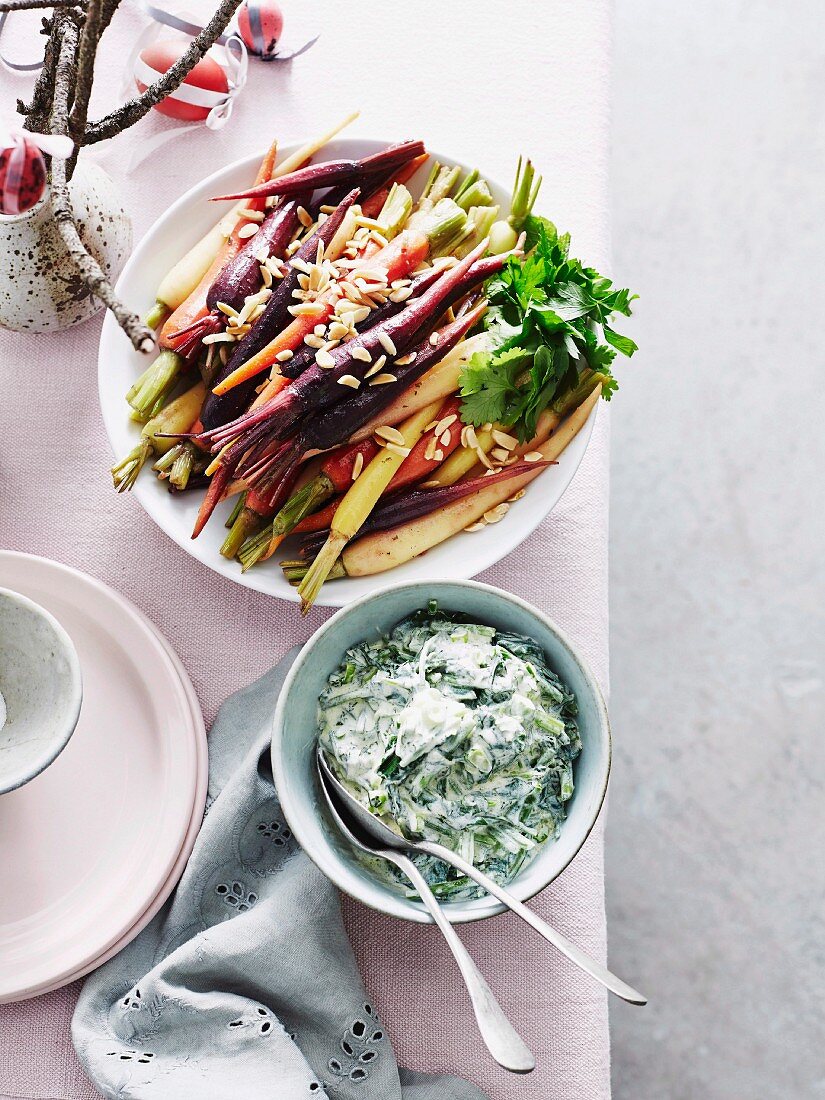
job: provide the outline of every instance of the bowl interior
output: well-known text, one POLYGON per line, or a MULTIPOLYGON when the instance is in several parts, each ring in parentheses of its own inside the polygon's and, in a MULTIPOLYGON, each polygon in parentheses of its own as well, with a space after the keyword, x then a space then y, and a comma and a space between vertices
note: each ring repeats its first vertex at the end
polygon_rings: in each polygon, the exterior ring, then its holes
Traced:
POLYGON ((66 744, 76 725, 80 710, 81 690, 79 663, 72 641, 52 615, 27 598, 5 589, 0 589, 0 690, 3 700, 0 710, 0 719, 6 718, 0 729, 0 793, 15 789, 38 774, 53 761, 66 744))
MULTIPOLYGON (((400 619, 435 598, 441 608, 466 613, 477 621, 532 637, 544 648, 549 665, 577 695, 583 749, 574 767, 575 791, 558 839, 545 844, 511 884, 512 893, 524 901, 557 877, 581 847, 597 816, 605 794, 610 764, 610 736, 605 706, 593 675, 551 621, 524 602, 497 589, 477 582, 445 582, 393 585, 338 612, 307 643, 289 673, 276 710, 272 750, 274 773, 285 816, 303 849, 341 889, 374 908, 410 920, 425 922, 430 918, 420 904, 403 897, 365 868, 328 818, 314 767, 317 699, 348 646, 391 629, 400 619)), ((443 909, 453 923, 474 920, 502 911, 503 906, 490 897, 466 901, 444 902, 443 909)))

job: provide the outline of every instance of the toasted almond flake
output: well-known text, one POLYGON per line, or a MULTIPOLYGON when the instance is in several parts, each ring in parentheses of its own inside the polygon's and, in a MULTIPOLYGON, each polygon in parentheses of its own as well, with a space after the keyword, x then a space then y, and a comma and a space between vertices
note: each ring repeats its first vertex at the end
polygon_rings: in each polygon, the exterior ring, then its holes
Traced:
POLYGON ((365 380, 371 378, 380 373, 382 365, 379 361, 369 367, 367 371, 364 376, 365 380))
POLYGON ((464 528, 464 532, 465 531, 469 533, 477 532, 482 530, 486 527, 486 523, 482 520, 474 523, 464 528))
POLYGON ((388 442, 386 446, 386 450, 404 458, 408 457, 411 452, 411 448, 403 446, 390 442, 388 442))
POLYGON ((409 285, 410 280, 406 278, 399 278, 392 281, 390 285, 393 290, 398 289, 409 285))
POLYGON ((494 441, 502 447, 509 451, 514 449, 518 445, 518 441, 515 437, 497 429, 492 429, 492 436, 494 441))
POLYGON ((351 481, 356 481, 363 469, 364 463, 364 456, 362 452, 358 452, 356 455, 351 476, 351 481))
POLYGON ((313 334, 309 334, 304 337, 304 344, 317 350, 322 348, 325 342, 319 337, 313 334))
POLYGON ((440 437, 458 418, 456 414, 450 414, 437 422, 435 434, 440 437))
POLYGON ((312 266, 306 261, 299 257, 296 257, 291 260, 291 266, 295 269, 307 275, 309 275, 312 266))
POLYGON ((431 488, 440 487, 441 483, 438 479, 432 479, 421 483, 421 487, 426 488, 431 488))
POLYGON ((435 438, 431 438, 426 447, 424 457, 426 461, 432 461, 434 458, 437 442, 435 438))
POLYGON ((495 468, 491 467, 487 469, 485 469, 483 476, 487 477, 497 472, 495 468))
POLYGON ((217 302, 217 308, 231 319, 235 319, 239 316, 238 311, 226 303, 222 302, 217 302))
POLYGON ((504 462, 509 458, 509 453, 508 449, 496 447, 490 452, 493 459, 499 462, 504 462))
POLYGON ((353 311, 352 320, 355 325, 359 324, 368 317, 371 311, 369 307, 364 306, 360 306, 353 311))
POLYGON ((499 522, 509 510, 509 504, 503 502, 484 513, 484 519, 489 524, 493 524, 499 522))
POLYGON ((286 250, 287 256, 293 256, 296 251, 301 248, 301 241, 297 238, 289 244, 286 250))
POLYGON ((417 352, 412 352, 395 360, 395 366, 404 366, 413 362, 417 356, 417 352))
POLYGON ((328 204, 322 204, 319 211, 328 215, 334 213, 337 208, 336 206, 328 204))
POLYGON ((265 216, 264 212, 248 208, 244 208, 241 212, 241 217, 246 221, 259 223, 263 222, 265 216))
POLYGON ((322 323, 320 323, 314 327, 313 331, 316 336, 320 337, 324 337, 326 334, 326 326, 322 323))
POLYGON ((260 247, 258 248, 254 254, 255 259, 261 264, 265 263, 269 256, 270 248, 269 244, 265 243, 260 247))
POLYGON ((386 355, 382 354, 374 362, 374 369, 372 373, 377 373, 386 363, 387 359, 386 355))
POLYGON ((220 333, 215 333, 204 336, 202 342, 204 345, 226 343, 234 342, 234 336, 227 332, 222 332, 220 333))
POLYGON ((456 266, 459 261, 455 256, 444 256, 442 257, 437 257, 433 262, 432 267, 445 270, 456 266))
MULTIPOLYGON (((439 440, 443 447, 449 447, 452 440, 452 435, 451 430, 447 429, 440 435, 439 440)), ((435 435, 438 435, 437 431, 435 435)))
POLYGON ((265 265, 261 265, 260 269, 260 273, 265 287, 271 287, 273 279, 270 269, 265 265))
POLYGON ((435 346, 439 343, 439 335, 437 332, 433 332, 429 337, 429 341, 430 345, 435 346))
POLYGON ((275 357, 278 362, 285 362, 292 358, 294 354, 292 350, 288 349, 284 349, 277 353, 275 357))
POLYGON ((372 359, 369 351, 365 347, 359 346, 352 350, 352 358, 367 363, 371 363, 372 359))
POLYGON ((346 386, 350 388, 357 389, 360 387, 360 383, 359 379, 350 374, 346 374, 338 379, 338 384, 346 386))
POLYGON ((433 457, 435 461, 439 462, 443 461, 444 457, 444 452, 441 448, 437 448, 434 453, 433 457))
POLYGON ((391 292, 389 296, 390 300, 395 303, 401 303, 407 300, 412 294, 412 287, 407 286, 391 292))
POLYGON ((476 448, 476 453, 479 460, 487 469, 492 469, 492 463, 483 449, 479 445, 476 448))
POLYGON ((241 325, 227 326, 226 331, 229 335, 236 337, 240 335, 245 335, 249 330, 250 326, 245 323, 241 325))
POLYGON ((519 490, 507 500, 511 503, 516 502, 524 497, 526 492, 526 488, 523 488, 519 490))
POLYGON ((393 374, 388 372, 384 372, 370 379, 370 385, 372 386, 392 383, 397 381, 397 377, 393 374))
POLYGON ((462 433, 462 441, 466 447, 476 449, 478 446, 478 441, 476 432, 473 425, 467 425, 465 429, 462 433))
POLYGON ((395 344, 389 335, 383 331, 379 331, 378 338, 381 345, 387 353, 388 355, 392 356, 396 355, 397 351, 395 344))
POLYGON ((291 296, 296 299, 300 301, 305 301, 307 297, 306 292, 300 289, 293 289, 291 296))
POLYGON ((378 438, 383 439, 388 442, 394 442, 400 445, 404 445, 404 437, 400 431, 394 427, 383 425, 375 429, 375 434, 378 438))
POLYGON ((533 450, 528 452, 523 456, 525 461, 531 463, 537 462, 542 460, 543 456, 541 452, 537 450, 533 450))
POLYGON ((492 422, 486 422, 486 423, 482 425, 482 429, 480 429, 484 432, 488 432, 491 431, 492 427, 492 422))
POLYGON ((330 338, 334 340, 340 340, 344 338, 349 334, 350 330, 348 326, 338 321, 336 321, 329 325, 328 333, 330 338))
POLYGON ((296 213, 299 221, 303 226, 307 228, 313 224, 313 220, 310 214, 303 206, 299 206, 296 213))
POLYGON ((240 228, 237 233, 237 237, 240 239, 248 239, 255 235, 259 231, 259 226, 254 222, 249 222, 240 228))
POLYGON ((322 368, 327 369, 334 367, 335 361, 329 352, 322 347, 316 354, 315 359, 316 363, 322 368))
POLYGON ((288 307, 288 311, 294 316, 301 316, 309 314, 316 314, 318 310, 317 304, 306 302, 301 302, 288 307))
POLYGON ((310 290, 310 279, 308 275, 302 273, 298 275, 298 285, 304 290, 310 290))

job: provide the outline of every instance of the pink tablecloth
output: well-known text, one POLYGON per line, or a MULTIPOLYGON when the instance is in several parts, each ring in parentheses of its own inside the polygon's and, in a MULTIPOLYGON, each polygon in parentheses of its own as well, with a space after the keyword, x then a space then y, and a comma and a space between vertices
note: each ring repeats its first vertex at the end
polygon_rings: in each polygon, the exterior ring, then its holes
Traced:
MULTIPOLYGON (((396 139, 415 135, 508 179, 517 151, 529 152, 545 173, 542 208, 573 233, 575 251, 599 266, 609 266, 607 198, 609 15, 608 0, 557 0, 552 6, 514 6, 476 0, 414 8, 358 1, 344 6, 306 1, 300 18, 325 29, 317 48, 291 65, 255 66, 229 128, 217 134, 198 128, 181 131, 156 115, 94 153, 122 187, 139 237, 172 199, 211 168, 258 148, 275 133, 285 142, 316 133, 350 108, 363 108, 354 132, 396 139)), ((179 650, 209 720, 224 696, 251 680, 321 623, 323 610, 302 623, 291 606, 232 585, 192 561, 154 526, 134 499, 114 496, 109 477, 110 454, 98 411, 95 376, 99 318, 62 335, 35 338, 4 333, 0 338, 3 396, 0 422, 0 546, 51 556, 90 572, 124 593, 143 609, 179 650), (188 601, 182 630, 180 592, 193 586, 199 594, 198 613, 188 601)), ((461 933, 538 1060, 536 1073, 516 1080, 495 1067, 481 1045, 459 979, 438 935, 428 928, 403 925, 348 904, 348 926, 370 988, 403 1063, 415 1068, 452 1070, 481 1084, 493 1100, 605 1100, 609 1095, 609 1049, 606 999, 601 990, 512 918, 502 916, 461 933)), ((525 546, 482 577, 541 604, 582 648, 605 684, 607 676, 607 417, 602 409, 585 462, 558 509, 525 546)), ((0 1097, 79 1100, 94 1096, 70 1049, 69 1023, 77 990, 72 987, 30 1002, 0 1008, 0 1097)), ((571 868, 535 904, 560 930, 597 956, 605 953, 601 830, 599 826, 571 868)), ((118 14, 101 56, 99 113, 118 92, 125 55, 143 20, 131 7, 118 14)), ((5 102, 29 91, 26 79, 3 75, 5 102)))

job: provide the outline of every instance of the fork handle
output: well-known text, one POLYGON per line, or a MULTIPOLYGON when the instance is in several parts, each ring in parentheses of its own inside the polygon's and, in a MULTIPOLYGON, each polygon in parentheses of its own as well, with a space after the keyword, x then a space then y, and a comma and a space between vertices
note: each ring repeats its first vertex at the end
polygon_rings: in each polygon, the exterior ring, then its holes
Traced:
POLYGON ((475 881, 525 921, 576 965, 598 981, 609 990, 629 1003, 641 1006, 647 1004, 647 998, 627 984, 553 928, 535 913, 492 879, 455 853, 439 844, 427 841, 421 841, 416 844, 417 850, 423 851, 453 866, 475 881))
POLYGON ((535 1063, 533 1056, 511 1024, 455 930, 444 915, 436 898, 415 864, 406 856, 397 851, 384 851, 378 853, 394 862, 412 882, 425 906, 443 935, 459 967, 469 993, 480 1034, 494 1059, 507 1070, 517 1073, 527 1073, 534 1069, 535 1063))

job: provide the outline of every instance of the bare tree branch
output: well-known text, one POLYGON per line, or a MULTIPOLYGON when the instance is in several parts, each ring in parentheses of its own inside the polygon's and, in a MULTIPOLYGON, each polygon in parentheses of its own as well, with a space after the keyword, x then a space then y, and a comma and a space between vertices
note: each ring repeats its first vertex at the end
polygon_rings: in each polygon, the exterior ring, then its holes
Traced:
MULTIPOLYGON (((102 0, 89 0, 86 12, 86 17, 80 37, 77 53, 77 68, 75 82, 75 97, 68 123, 69 133, 77 147, 82 143, 86 125, 89 102, 91 95, 95 61, 101 34, 102 0)), ((67 175, 70 180, 74 171, 77 153, 76 151, 67 166, 67 175)))
POLYGON ((77 0, 0 0, 0 13, 25 10, 79 6, 77 0))
POLYGON ((241 0, 223 0, 208 23, 177 62, 161 77, 146 89, 142 94, 115 111, 87 127, 84 144, 91 144, 116 135, 145 116, 149 110, 181 85, 187 76, 223 32, 236 9, 240 6, 241 0))
MULTIPOLYGON (((83 244, 74 220, 68 186, 66 162, 54 157, 51 167, 51 199, 54 216, 61 236, 82 278, 92 292, 112 311, 121 327, 138 351, 149 352, 154 345, 153 335, 136 314, 126 309, 116 296, 102 269, 83 244)), ((68 134, 71 91, 76 79, 76 61, 79 44, 79 31, 72 21, 67 21, 63 29, 54 80, 54 99, 51 120, 51 132, 57 134, 68 134)))

